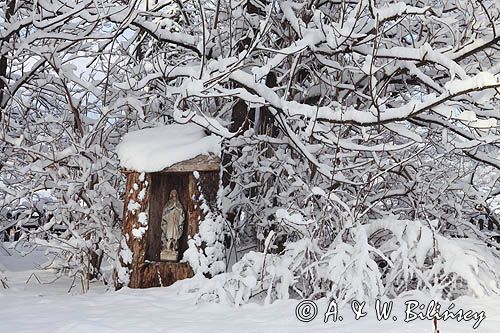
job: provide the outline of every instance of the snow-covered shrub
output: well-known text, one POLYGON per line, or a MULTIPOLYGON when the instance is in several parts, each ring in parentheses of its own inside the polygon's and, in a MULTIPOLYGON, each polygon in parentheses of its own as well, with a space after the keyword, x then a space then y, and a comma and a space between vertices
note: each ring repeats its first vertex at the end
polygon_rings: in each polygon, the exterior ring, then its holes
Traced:
POLYGON ((225 250, 223 242, 224 237, 223 228, 225 223, 221 215, 214 216, 210 211, 200 223, 199 228, 199 233, 192 238, 188 240, 189 247, 184 254, 184 258, 191 266, 196 274, 204 274, 208 276, 213 276, 221 272, 225 271, 226 266, 224 260, 225 254, 225 250))
POLYGON ((239 305, 246 303, 253 295, 262 291, 261 275, 264 261, 264 253, 250 252, 245 255, 238 263, 234 264, 232 272, 219 274, 211 279, 199 284, 195 290, 198 292, 198 302, 218 302, 239 305))
MULTIPOLYGON (((226 222, 220 211, 221 207, 220 193, 219 189, 214 207, 209 205, 203 193, 200 193, 198 199, 201 203, 202 219, 199 224, 199 228, 198 232, 195 236, 188 240, 188 247, 183 256, 193 269, 196 274, 201 274, 211 277, 225 271, 226 267, 225 260, 225 255, 224 239, 226 228, 226 222)), ((195 176, 198 180, 198 191, 202 191, 200 184, 200 175, 196 171, 195 176)))
MULTIPOLYGON (((500 146, 498 100, 500 53, 496 51, 500 8, 496 1, 318 1, 218 1, 215 9, 210 2, 194 6, 113 2, 90 2, 82 9, 66 3, 54 14, 52 4, 13 1, 2 22, 7 33, 2 41, 0 75, 0 207, 18 206, 41 190, 53 191, 56 202, 51 223, 65 225, 62 236, 43 226, 29 237, 48 237, 47 243, 62 254, 62 266, 80 274, 90 269, 95 254, 104 253, 112 263, 119 237, 122 187, 113 150, 121 136, 128 130, 176 121, 197 123, 227 139, 223 157, 224 185, 222 208, 205 216, 200 235, 191 240, 188 256, 198 271, 211 274, 222 269, 218 259, 221 254, 219 226, 228 221, 231 260, 243 262, 226 276, 239 281, 238 273, 262 256, 261 276, 252 290, 261 286, 269 298, 330 296, 347 299, 355 295, 396 294, 411 288, 426 289, 451 295, 469 292, 479 295, 488 285, 474 283, 474 274, 489 280, 491 261, 486 256, 496 256, 494 240, 500 224, 494 213, 499 194, 500 146), (435 241, 431 256, 410 227, 397 229, 402 220, 428 227, 435 241), (472 266, 477 256, 477 271, 458 270, 443 249, 459 245, 472 266), (394 228, 365 229, 392 214, 399 216, 394 228), (343 267, 360 278, 349 281, 341 274, 343 267), (474 227, 476 214, 481 214, 487 227, 474 227), (47 25, 34 24, 41 12, 47 25), (261 254, 251 258, 243 256, 251 249, 261 254), (491 248, 480 247, 477 241, 489 244, 491 248), (332 284, 331 275, 340 280, 332 284), (68 17, 63 22, 54 17, 68 17)), ((17 227, 23 232, 31 214, 32 204, 17 227)), ((255 293, 233 294, 239 303, 255 293)))
POLYGON ((268 253, 250 252, 234 265, 231 271, 206 284, 199 292, 201 300, 229 301, 238 305, 248 301, 252 296, 265 295, 266 302, 293 297, 317 299, 323 297, 333 298, 340 302, 348 302, 353 299, 371 301, 381 296, 394 297, 407 291, 420 290, 445 299, 453 299, 461 295, 480 296, 500 293, 499 277, 497 272, 500 265, 499 255, 490 253, 484 243, 469 239, 449 239, 437 234, 431 224, 388 217, 344 230, 327 248, 321 248, 318 244, 318 240, 307 238, 285 244, 285 250, 280 255, 268 253))

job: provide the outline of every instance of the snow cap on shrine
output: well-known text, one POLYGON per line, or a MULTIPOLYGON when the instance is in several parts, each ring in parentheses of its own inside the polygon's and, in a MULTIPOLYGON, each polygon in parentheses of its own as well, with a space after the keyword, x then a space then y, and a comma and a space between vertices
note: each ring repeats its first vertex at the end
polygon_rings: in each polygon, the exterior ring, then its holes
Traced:
POLYGON ((122 139, 116 150, 121 167, 129 171, 144 172, 172 172, 209 171, 218 170, 220 164, 221 138, 213 134, 209 135, 203 127, 192 123, 186 124, 174 124, 153 128, 149 128, 127 133, 122 139))

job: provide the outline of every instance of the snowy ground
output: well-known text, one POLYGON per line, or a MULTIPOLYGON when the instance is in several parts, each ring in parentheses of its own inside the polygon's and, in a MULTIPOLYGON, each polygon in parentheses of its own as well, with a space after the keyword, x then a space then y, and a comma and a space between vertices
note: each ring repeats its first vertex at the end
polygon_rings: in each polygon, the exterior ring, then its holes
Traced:
MULTIPOLYGON (((53 280, 54 272, 41 270, 37 267, 47 260, 39 250, 23 257, 11 250, 7 252, 0 247, 0 269, 7 274, 9 289, 0 289, 0 332, 200 332, 351 332, 382 332, 386 333, 399 332, 433 332, 433 323, 427 320, 416 320, 408 323, 404 323, 405 311, 404 299, 396 299, 390 320, 377 321, 373 304, 365 307, 367 317, 356 320, 350 307, 339 309, 344 321, 332 322, 331 317, 328 323, 322 322, 328 306, 326 301, 318 302, 318 316, 310 322, 300 322, 294 314, 298 301, 279 301, 268 306, 250 304, 237 308, 233 306, 221 304, 195 304, 195 295, 181 292, 189 284, 184 281, 167 288, 155 288, 144 290, 124 289, 118 292, 108 290, 103 286, 93 286, 91 292, 81 295, 74 289, 68 294, 70 280, 60 279, 52 283, 45 283, 53 280), (398 317, 396 321, 391 320, 394 315, 398 317)), ((456 302, 455 310, 459 308, 478 312, 485 311, 486 318, 475 331, 472 327, 475 320, 458 322, 452 319, 438 324, 441 333, 482 332, 499 332, 500 322, 500 296, 480 299, 461 299, 456 302)), ((420 301, 427 304, 430 300, 420 297, 420 301)))

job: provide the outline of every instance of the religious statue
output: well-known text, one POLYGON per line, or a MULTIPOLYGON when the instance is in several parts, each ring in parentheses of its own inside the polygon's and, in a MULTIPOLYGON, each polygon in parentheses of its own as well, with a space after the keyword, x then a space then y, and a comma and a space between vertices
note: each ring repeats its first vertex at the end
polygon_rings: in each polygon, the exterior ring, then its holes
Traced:
POLYGON ((163 211, 161 224, 162 236, 162 250, 160 254, 160 260, 177 261, 178 255, 178 248, 179 240, 182 236, 184 219, 185 219, 185 213, 178 197, 177 191, 174 188, 169 195, 169 199, 166 204, 163 211))

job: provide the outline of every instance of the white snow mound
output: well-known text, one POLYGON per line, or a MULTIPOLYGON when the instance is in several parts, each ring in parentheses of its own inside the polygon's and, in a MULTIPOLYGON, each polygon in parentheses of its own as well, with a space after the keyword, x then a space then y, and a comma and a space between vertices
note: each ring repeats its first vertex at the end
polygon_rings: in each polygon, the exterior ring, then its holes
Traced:
POLYGON ((207 136, 203 128, 195 124, 174 124, 160 127, 144 129, 128 133, 123 137, 121 142, 117 147, 116 151, 120 161, 120 166, 132 170, 140 172, 156 172, 180 162, 194 158, 200 155, 214 154, 220 156, 220 146, 221 138, 214 135, 207 136))

